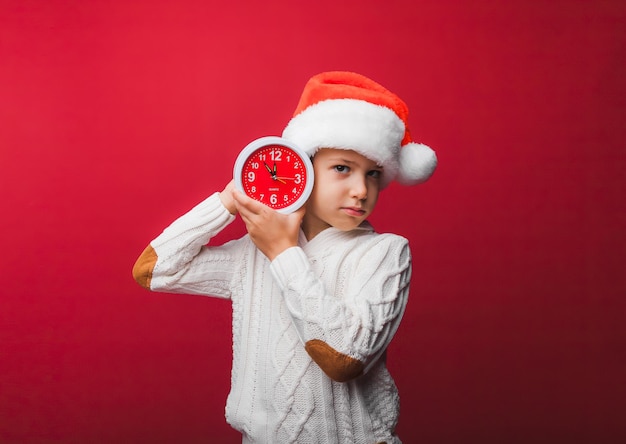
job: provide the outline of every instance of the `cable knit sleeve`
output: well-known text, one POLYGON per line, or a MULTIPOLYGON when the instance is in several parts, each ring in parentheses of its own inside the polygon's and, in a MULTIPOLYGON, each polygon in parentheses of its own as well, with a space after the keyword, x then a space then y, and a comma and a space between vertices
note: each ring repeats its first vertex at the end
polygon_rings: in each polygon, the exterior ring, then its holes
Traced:
POLYGON ((282 289, 286 303, 307 352, 326 374, 334 380, 344 382, 355 378, 366 372, 385 351, 397 329, 406 306, 411 272, 411 257, 406 239, 393 235, 377 235, 372 239, 360 244, 357 251, 348 252, 338 259, 337 266, 343 270, 338 273, 340 283, 335 284, 337 294, 329 293, 321 277, 317 277, 305 252, 299 247, 290 248, 277 257, 271 264, 272 273, 282 289))
POLYGON ((229 286, 238 259, 234 241, 218 247, 206 247, 208 241, 235 219, 222 204, 219 198, 219 193, 215 193, 176 220, 152 241, 137 260, 133 269, 133 276, 139 284, 151 290, 164 292, 209 295, 225 298, 230 298, 229 286))

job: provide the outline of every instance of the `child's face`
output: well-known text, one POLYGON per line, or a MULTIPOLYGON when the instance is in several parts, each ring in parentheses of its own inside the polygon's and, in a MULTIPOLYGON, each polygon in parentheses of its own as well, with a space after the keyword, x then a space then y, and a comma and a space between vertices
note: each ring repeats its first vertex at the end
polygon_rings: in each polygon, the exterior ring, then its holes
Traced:
POLYGON ((352 230, 360 225, 372 212, 378 199, 382 168, 373 161, 352 150, 336 149, 325 148, 318 151, 313 158, 315 183, 311 196, 308 201, 302 226, 307 238, 311 239, 325 229, 332 226, 344 231, 352 230))

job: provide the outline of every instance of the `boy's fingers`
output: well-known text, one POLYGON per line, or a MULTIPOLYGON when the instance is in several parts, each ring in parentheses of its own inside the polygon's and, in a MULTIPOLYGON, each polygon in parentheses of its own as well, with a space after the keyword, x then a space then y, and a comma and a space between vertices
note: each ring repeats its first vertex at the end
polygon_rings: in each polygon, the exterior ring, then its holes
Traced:
POLYGON ((301 207, 292 214, 296 215, 299 219, 302 219, 304 216, 306 212, 306 206, 304 205, 301 207))
POLYGON ((263 209, 264 205, 261 203, 247 196, 238 190, 236 190, 233 194, 234 199, 238 209, 238 211, 243 211, 247 214, 258 214, 263 209))
MULTIPOLYGON (((261 215, 265 212, 274 210, 272 210, 264 204, 256 200, 251 198, 238 190, 234 190, 233 196, 237 210, 241 216, 248 218, 257 215, 261 215)), ((285 215, 282 217, 297 218, 300 223, 306 211, 306 207, 303 206, 289 215, 285 215)))

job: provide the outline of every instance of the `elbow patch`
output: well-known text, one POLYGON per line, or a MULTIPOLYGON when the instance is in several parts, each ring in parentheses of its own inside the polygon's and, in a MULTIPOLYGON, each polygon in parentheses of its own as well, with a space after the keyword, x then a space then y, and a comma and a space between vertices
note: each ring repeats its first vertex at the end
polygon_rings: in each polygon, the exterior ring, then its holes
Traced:
POLYGON ((156 252, 151 245, 148 245, 139 257, 133 267, 132 273, 135 280, 143 287, 147 289, 150 289, 152 274, 158 258, 156 252))
POLYGON ((337 351, 323 341, 316 339, 308 341, 305 345, 305 350, 324 372, 333 380, 339 382, 346 382, 359 376, 363 373, 364 367, 363 363, 356 359, 341 353, 337 351))

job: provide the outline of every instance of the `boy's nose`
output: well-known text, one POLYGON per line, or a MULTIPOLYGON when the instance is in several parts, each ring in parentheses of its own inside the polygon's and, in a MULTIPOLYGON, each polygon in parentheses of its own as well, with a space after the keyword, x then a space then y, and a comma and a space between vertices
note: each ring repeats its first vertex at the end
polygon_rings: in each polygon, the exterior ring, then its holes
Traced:
POLYGON ((359 200, 365 200, 367 197, 367 187, 366 178, 355 177, 351 185, 351 197, 355 198, 359 200))

